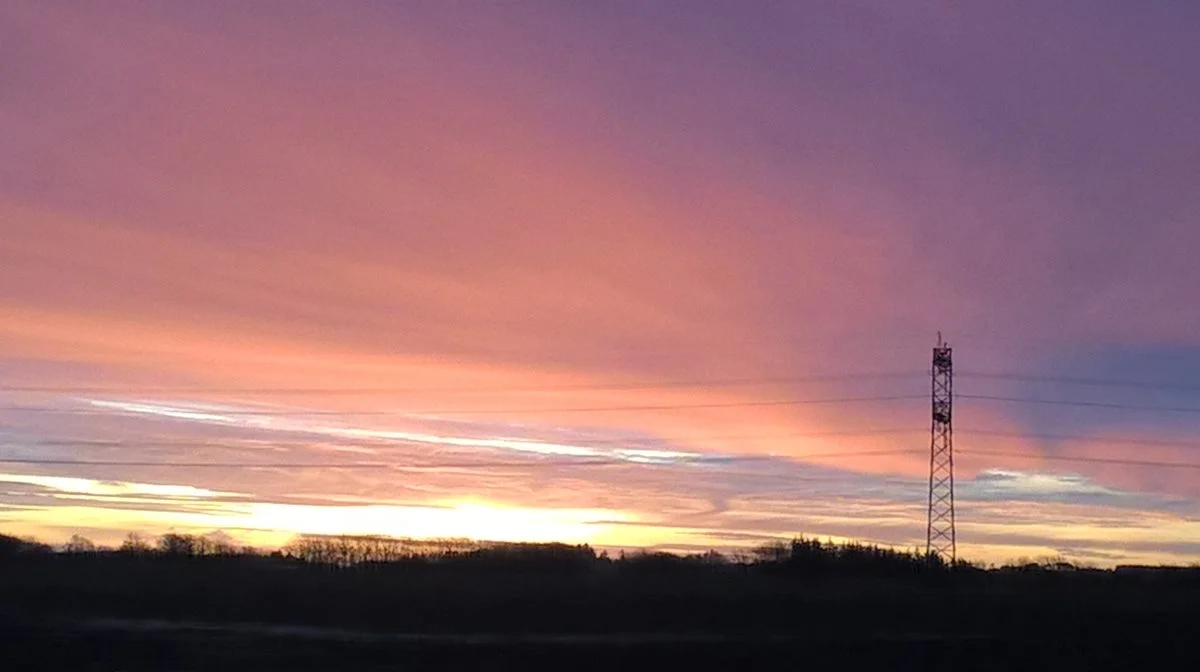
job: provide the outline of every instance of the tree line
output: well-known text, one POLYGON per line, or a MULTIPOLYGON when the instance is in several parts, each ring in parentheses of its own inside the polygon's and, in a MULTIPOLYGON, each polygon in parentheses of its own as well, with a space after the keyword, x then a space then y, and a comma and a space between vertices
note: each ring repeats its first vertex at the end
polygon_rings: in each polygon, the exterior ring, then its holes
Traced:
POLYGON ((755 568, 778 572, 797 571, 816 573, 845 571, 895 575, 946 571, 949 567, 937 557, 928 557, 917 550, 900 550, 860 543, 837 543, 804 537, 766 543, 743 552, 723 553, 712 551, 696 554, 677 554, 659 551, 620 551, 614 555, 586 544, 489 542, 464 539, 415 539, 365 535, 299 535, 275 551, 237 544, 222 533, 203 535, 170 532, 154 538, 131 532, 117 548, 103 547, 78 534, 57 547, 34 540, 0 535, 0 559, 54 555, 80 556, 84 555, 173 559, 225 557, 257 558, 286 563, 347 569, 406 564, 468 565, 515 569, 586 569, 613 565, 648 571, 681 571, 710 568, 742 569, 755 568))
MULTIPOLYGON (((332 569, 375 568, 406 564, 476 566, 513 569, 562 570, 615 566, 652 572, 682 571, 706 569, 753 569, 767 572, 818 574, 838 573, 895 576, 944 573, 950 570, 981 571, 984 567, 960 560, 952 567, 939 556, 928 556, 919 549, 906 550, 856 542, 837 543, 806 536, 768 542, 743 551, 684 554, 647 550, 611 554, 585 544, 492 542, 458 538, 417 539, 367 535, 298 535, 276 551, 240 544, 224 533, 194 534, 170 532, 155 537, 130 532, 118 547, 103 547, 78 534, 57 547, 34 539, 0 534, 0 560, 54 555, 159 558, 252 558, 332 569)), ((1022 558, 992 569, 1026 572, 1099 571, 1057 556, 1036 559, 1022 558)))

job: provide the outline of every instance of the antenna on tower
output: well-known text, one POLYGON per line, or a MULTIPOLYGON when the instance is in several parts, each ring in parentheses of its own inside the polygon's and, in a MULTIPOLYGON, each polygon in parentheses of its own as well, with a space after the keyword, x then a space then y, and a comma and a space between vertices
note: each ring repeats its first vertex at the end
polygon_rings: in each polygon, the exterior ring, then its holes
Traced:
POLYGON ((932 413, 927 536, 927 555, 932 559, 935 555, 952 565, 956 559, 952 414, 953 400, 953 373, 952 350, 938 331, 938 344, 933 350, 931 377, 931 407, 932 413))

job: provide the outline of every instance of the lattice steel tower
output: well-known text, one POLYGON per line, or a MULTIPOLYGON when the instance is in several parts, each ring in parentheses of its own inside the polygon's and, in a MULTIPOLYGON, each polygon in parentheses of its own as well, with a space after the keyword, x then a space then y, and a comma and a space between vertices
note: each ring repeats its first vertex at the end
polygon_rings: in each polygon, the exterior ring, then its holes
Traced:
POLYGON ((938 345, 933 350, 931 378, 931 395, 932 415, 927 537, 927 556, 936 555, 953 565, 956 559, 955 513, 954 504, 954 467, 952 417, 953 395, 953 377, 952 350, 938 333, 938 345))

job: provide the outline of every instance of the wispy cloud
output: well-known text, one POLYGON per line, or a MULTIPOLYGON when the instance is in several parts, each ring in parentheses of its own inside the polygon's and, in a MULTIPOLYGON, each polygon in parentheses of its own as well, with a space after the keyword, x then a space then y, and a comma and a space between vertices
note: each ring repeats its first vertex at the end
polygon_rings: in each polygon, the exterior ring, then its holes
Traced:
POLYGON ((239 493, 217 491, 185 485, 158 484, 114 481, 102 481, 91 479, 56 476, 46 476, 22 474, 8 474, 0 473, 0 483, 13 483, 34 485, 65 493, 100 496, 145 496, 149 497, 191 500, 239 496, 239 493))

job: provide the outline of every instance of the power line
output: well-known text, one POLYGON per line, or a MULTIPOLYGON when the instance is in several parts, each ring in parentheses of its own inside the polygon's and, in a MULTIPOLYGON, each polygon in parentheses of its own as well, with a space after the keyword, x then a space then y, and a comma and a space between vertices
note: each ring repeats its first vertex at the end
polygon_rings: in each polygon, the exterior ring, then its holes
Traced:
POLYGON ((1075 435, 1028 433, 986 430, 978 430, 967 429, 958 431, 959 434, 1000 437, 1007 438, 1095 443, 1115 445, 1175 447, 1200 449, 1200 442, 1192 441, 1173 441, 1149 439, 1140 439, 1129 437, 1109 437, 1090 435, 1075 435))
MULTIPOLYGON (((926 428, 883 428, 867 430, 734 435, 647 437, 591 439, 583 438, 509 438, 535 444, 578 446, 584 448, 596 446, 627 446, 638 447, 664 443, 733 440, 804 438, 818 439, 825 438, 914 434, 928 432, 926 428)), ((303 446, 313 443, 302 438, 291 440, 245 440, 233 438, 209 440, 186 439, 174 440, 94 440, 84 439, 20 441, 9 439, 0 442, 25 448, 54 447, 142 448, 157 447, 216 448, 248 449, 299 444, 303 446)), ((1082 435, 1031 433, 965 428, 956 430, 958 435, 1065 441, 1130 446, 1152 446, 1200 449, 1200 443, 1196 442, 1082 435)), ((422 443, 419 439, 382 438, 347 441, 336 440, 329 443, 363 446, 398 443, 422 443)), ((893 451, 860 451, 855 453, 830 453, 802 456, 800 459, 844 455, 886 454, 893 451)), ((141 466, 148 463, 137 462, 123 463, 113 462, 113 466, 141 466)), ((75 460, 60 460, 64 464, 101 464, 75 460)), ((220 463, 213 466, 237 466, 245 463, 220 463)), ((378 466, 392 463, 363 463, 362 466, 378 466)), ((731 460, 744 460, 752 456, 732 456, 731 460)), ((306 463, 302 466, 323 466, 323 463, 306 463)), ((1031 457, 1024 454, 1012 453, 1018 457, 1031 457)), ((466 437, 483 440, 491 437, 466 437)), ((326 465, 337 466, 344 463, 326 465)))
MULTIPOLYGON (((189 386, 167 387, 123 387, 20 385, 0 386, 0 393, 57 394, 210 394, 366 396, 378 394, 423 393, 511 393, 622 390, 686 387, 714 387, 768 385, 794 383, 831 383, 861 380, 879 380, 916 377, 928 373, 918 371, 836 374, 823 374, 743 378, 654 380, 550 386, 508 387, 483 386, 390 388, 386 387, 342 388, 319 387, 307 388, 283 387, 205 387, 189 386)), ((1001 372, 964 371, 956 373, 959 377, 1045 384, 1152 389, 1183 391, 1200 391, 1200 385, 1179 384, 1121 379, 1043 376, 1001 372)))
POLYGON ((508 393, 625 390, 685 387, 718 387, 785 384, 790 383, 830 383, 860 380, 879 380, 901 378, 914 378, 923 374, 918 371, 850 374, 827 374, 748 378, 641 381, 537 387, 481 387, 406 388, 303 388, 134 387, 30 386, 0 386, 0 393, 73 394, 237 394, 268 395, 361 395, 411 393, 508 393))
MULTIPOLYGON (((632 466, 662 468, 703 467, 706 473, 712 475, 766 478, 805 479, 793 475, 713 469, 716 465, 730 463, 722 461, 688 461, 660 463, 610 459, 569 462, 488 462, 414 465, 389 462, 287 463, 129 461, 110 461, 28 458, 0 459, 0 464, 13 464, 47 466, 168 468, 173 469, 324 469, 335 470, 358 469, 391 469, 405 471, 459 470, 520 468, 628 467, 632 466)), ((1200 464, 1163 461, 1077 456, 1056 456, 1024 454, 1015 452, 959 449, 958 452, 975 456, 998 457, 1078 463, 1149 467, 1158 468, 1200 469, 1200 464)), ((836 459, 878 456, 918 455, 912 450, 881 450, 807 455, 788 460, 793 463, 819 459, 836 459)), ((754 461, 741 458, 730 462, 754 461)), ((834 476, 815 480, 834 480, 834 476)))
MULTIPOLYGON (((380 416, 403 415, 477 415, 650 411, 664 411, 694 409, 706 409, 883 402, 922 399, 923 395, 904 394, 871 396, 808 399, 794 399, 683 404, 523 408, 489 409, 349 410, 208 409, 164 406, 162 415, 185 414, 220 416, 380 416)), ((983 394, 955 394, 958 399, 1009 403, 1051 405, 1159 412, 1200 413, 1200 407, 1153 406, 1101 401, 1033 398, 983 394)), ((0 406, 0 412, 88 415, 109 415, 120 411, 135 412, 128 409, 63 408, 28 406, 0 406)), ((344 389, 319 391, 352 393, 369 392, 344 389)), ((292 393, 318 393, 316 389, 310 391, 291 389, 292 393)), ((19 388, 2 388, 11 392, 19 388)), ((581 387, 577 389, 602 389, 581 387)), ((264 389, 262 393, 272 392, 264 389)))
POLYGON ((715 456, 699 459, 681 459, 677 461, 646 461, 615 458, 547 461, 467 462, 423 464, 410 464, 392 461, 356 462, 298 462, 276 463, 232 462, 191 462, 124 460, 107 461, 46 458, 0 458, 0 463, 69 466, 92 466, 247 469, 270 468, 327 468, 331 469, 392 468, 417 470, 428 469, 449 469, 600 466, 645 466, 668 467, 697 466, 706 467, 725 464, 770 461, 775 460, 794 463, 808 460, 908 454, 914 454, 912 450, 896 449, 829 452, 790 457, 747 455, 743 456, 715 456))
MULTIPOLYGON (((614 459, 544 462, 499 462, 451 463, 416 465, 393 462, 280 463, 140 461, 130 460, 104 461, 68 459, 26 458, 0 458, 0 464, 13 464, 96 467, 137 467, 247 469, 367 469, 389 468, 403 470, 468 469, 547 467, 634 466, 655 467, 712 467, 723 464, 777 459, 791 463, 802 463, 808 460, 882 456, 919 455, 919 451, 894 449, 813 454, 788 458, 761 456, 732 457, 728 459, 686 460, 675 462, 648 462, 614 459)), ((1079 456, 1056 456, 1000 451, 959 449, 955 452, 979 456, 1017 458, 1021 459, 1171 468, 1200 469, 1200 463, 1192 463, 1079 456)), ((772 476, 767 474, 710 469, 708 473, 731 475, 772 476)))
MULTIPOLYGON (((613 458, 547 462, 531 461, 438 463, 432 464, 410 464, 383 461, 365 462, 297 462, 277 463, 227 462, 186 462, 131 460, 114 460, 110 461, 42 458, 0 458, 0 464, 95 467, 155 467, 189 469, 373 469, 387 468, 410 471, 434 470, 551 467, 639 466, 660 468, 701 467, 713 474, 767 477, 772 475, 752 472, 733 472, 712 468, 720 465, 773 460, 795 464, 817 459, 838 459, 877 456, 917 456, 920 452, 906 449, 883 449, 879 450, 828 452, 791 457, 767 456, 734 456, 669 462, 624 460, 613 458)), ((968 449, 959 449, 955 452, 979 456, 1015 458, 1020 459, 1169 468, 1200 469, 1200 463, 1193 463, 1079 456, 1057 456, 1000 451, 968 449)), ((777 475, 788 479, 793 476, 777 475)))
MULTIPOLYGON (((669 463, 646 463, 615 459, 544 462, 532 462, 456 463, 413 465, 382 462, 326 463, 243 463, 197 462, 97 461, 30 459, 2 459, 0 464, 18 464, 93 467, 153 467, 210 469, 208 468, 253 470, 260 469, 391 469, 413 472, 425 471, 472 470, 500 468, 573 467, 651 467, 657 469, 691 469, 686 476, 693 478, 710 476, 725 479, 736 477, 747 477, 758 481, 771 480, 824 483, 844 481, 846 477, 841 474, 791 474, 718 468, 730 463, 722 461, 689 461, 669 463)), ((802 457, 807 460, 885 455, 914 454, 906 450, 878 450, 816 454, 802 457)), ((884 477, 874 480, 872 485, 915 486, 920 484, 910 479, 891 477, 884 477)), ((737 459, 733 462, 750 462, 777 458, 749 456, 737 459)), ((793 466, 804 466, 799 459, 792 459, 793 466)))
POLYGON ((970 394, 957 394, 955 398, 964 399, 1029 404, 1055 405, 1125 410, 1190 413, 1200 413, 1200 408, 1192 407, 1179 407, 1147 406, 1105 402, 1031 398, 970 394))
POLYGON ((1117 379, 1074 377, 1035 376, 1031 375, 991 372, 962 372, 957 375, 962 377, 982 379, 1003 380, 1044 384, 1057 384, 1062 385, 1149 389, 1200 392, 1200 386, 1183 384, 1163 383, 1117 379))
MULTIPOLYGON (((829 398, 821 399, 798 399, 690 404, 581 407, 563 407, 512 409, 480 409, 335 411, 329 410, 264 410, 260 411, 244 409, 231 410, 163 407, 158 415, 165 417, 191 415, 218 416, 384 416, 407 415, 473 415, 567 413, 598 412, 655 411, 803 405, 817 405, 847 403, 861 403, 924 399, 923 395, 889 395, 881 396, 829 398)), ((111 415, 122 412, 136 412, 129 409, 100 410, 93 408, 70 408, 9 406, 0 408, 0 412, 13 412, 88 415, 111 415)))
MULTIPOLYGON (((511 440, 558 445, 571 445, 583 447, 617 445, 633 445, 638 446, 679 442, 693 442, 725 440, 758 440, 792 438, 809 438, 814 439, 840 437, 875 436, 922 433, 929 431, 923 428, 886 428, 872 430, 787 433, 744 435, 681 436, 589 439, 585 438, 539 438, 503 437, 511 440)), ((173 447, 252 448, 296 444, 311 444, 315 442, 301 438, 290 440, 263 440, 230 438, 223 440, 207 440, 183 439, 171 441, 163 440, 39 440, 27 442, 7 440, 7 443, 24 447, 173 447)), ((379 438, 378 439, 332 440, 327 442, 360 446, 376 444, 407 443, 428 443, 419 439, 379 438)), ((497 437, 455 437, 470 440, 495 440, 497 437)), ((0 439, 0 444, 6 443, 4 439, 0 439)))
POLYGON ((1106 458, 1079 456, 1062 456, 1034 455, 1000 451, 974 450, 960 450, 960 452, 972 455, 1018 458, 1037 460, 1105 464, 1167 468, 1200 469, 1200 463, 1187 463, 1147 460, 1137 460, 1114 458, 1106 458))
MULTIPOLYGON (((818 438, 896 435, 924 433, 929 430, 923 428, 895 429, 747 435, 654 437, 626 439, 515 439, 535 444, 578 446, 584 448, 596 446, 627 446, 638 447, 662 443, 749 439, 818 438)), ((220 440, 200 440, 184 439, 176 441, 152 440, 56 440, 23 442, 8 440, 9 445, 18 445, 23 448, 61 447, 136 448, 166 447, 250 449, 294 444, 309 445, 305 440, 281 441, 252 441, 243 445, 238 439, 220 440)), ((1051 440, 1129 446, 1149 446, 1200 449, 1200 442, 1172 441, 1088 435, 1045 434, 973 429, 957 429, 956 434, 968 436, 986 436, 1003 438, 1051 440)), ((390 439, 379 440, 335 441, 330 443, 366 446, 377 443, 422 443, 418 440, 390 439)), ((747 456, 737 456, 730 459, 744 460, 747 456)), ((818 457, 827 457, 832 454, 823 454, 818 457)), ((870 454, 859 452, 855 455, 870 454)))
POLYGON ((42 458, 0 458, 2 464, 19 464, 65 466, 114 467, 158 467, 194 469, 218 468, 224 469, 369 469, 390 468, 406 470, 445 469, 465 468, 469 469, 514 468, 537 466, 571 467, 576 466, 610 466, 624 464, 616 460, 582 460, 573 462, 561 461, 552 463, 526 462, 505 462, 455 463, 416 465, 393 462, 346 462, 328 463, 306 462, 272 463, 230 462, 180 462, 124 460, 107 461, 42 458))

